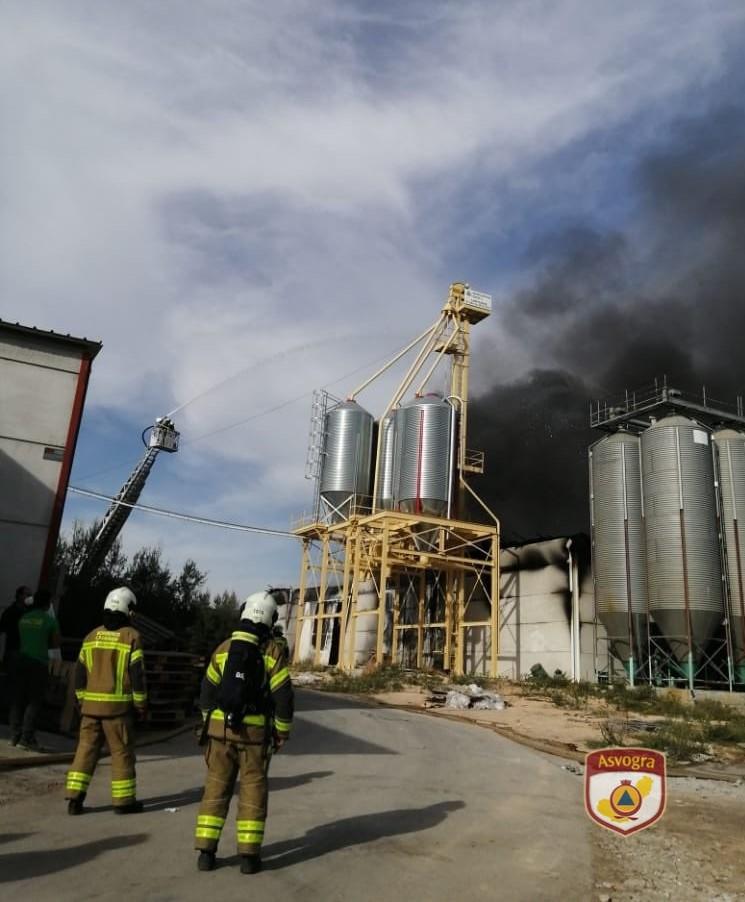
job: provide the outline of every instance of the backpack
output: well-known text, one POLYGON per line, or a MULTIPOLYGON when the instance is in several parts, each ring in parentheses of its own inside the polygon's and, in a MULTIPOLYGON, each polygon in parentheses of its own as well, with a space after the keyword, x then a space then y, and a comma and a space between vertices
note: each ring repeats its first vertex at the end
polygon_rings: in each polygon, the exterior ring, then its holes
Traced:
POLYGON ((219 707, 225 714, 226 725, 231 729, 236 731, 240 730, 244 715, 266 713, 268 694, 268 684, 261 647, 245 640, 232 638, 223 670, 219 691, 219 707))

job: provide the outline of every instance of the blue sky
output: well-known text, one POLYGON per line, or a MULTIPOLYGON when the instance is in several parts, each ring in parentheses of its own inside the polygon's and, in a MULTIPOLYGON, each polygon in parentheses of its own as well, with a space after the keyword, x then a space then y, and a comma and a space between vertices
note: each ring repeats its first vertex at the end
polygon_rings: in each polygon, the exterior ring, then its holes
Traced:
MULTIPOLYGON (((740 2, 484 2, 387 4, 324 2, 4 3, 0 83, 4 125, 0 219, 0 282, 3 318, 100 339, 105 343, 94 369, 72 482, 106 492, 116 491, 141 452, 140 430, 157 415, 239 373, 180 412, 184 450, 157 463, 142 502, 207 516, 283 528, 310 504, 311 487, 303 478, 309 408, 307 398, 229 430, 220 429, 325 384, 405 344, 435 318, 450 282, 461 278, 496 296, 496 314, 477 329, 474 366, 476 391, 513 379, 540 363, 530 335, 515 336, 500 318, 501 306, 531 279, 547 235, 574 222, 606 230, 633 225, 639 201, 631 187, 638 160, 670 137, 682 117, 700 114, 737 96, 731 74, 742 51, 745 8, 740 2)), ((125 549, 158 542, 175 569, 190 555, 209 573, 210 588, 249 592, 257 585, 297 581, 299 549, 292 541, 239 535, 133 514, 124 535, 125 549)), ((101 505, 69 497, 64 524, 102 514, 101 505)), ((386 394, 383 387, 361 400, 376 411, 386 394)), ((361 379, 359 375, 332 386, 341 394, 361 379)))

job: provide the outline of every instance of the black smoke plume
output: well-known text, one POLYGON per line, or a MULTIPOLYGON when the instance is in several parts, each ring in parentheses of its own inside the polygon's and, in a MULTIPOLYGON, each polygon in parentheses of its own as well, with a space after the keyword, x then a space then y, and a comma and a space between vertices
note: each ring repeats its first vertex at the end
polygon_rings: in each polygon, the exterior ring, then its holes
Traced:
POLYGON ((469 445, 486 450, 487 472, 474 486, 501 518, 506 542, 588 530, 587 446, 601 436, 589 430, 589 401, 647 385, 666 373, 670 384, 690 392, 706 387, 708 395, 732 403, 745 386, 745 110, 727 107, 700 119, 679 122, 666 146, 647 155, 636 168, 634 184, 638 202, 633 224, 622 232, 602 233, 580 224, 539 242, 527 263, 535 273, 527 288, 511 299, 503 312, 501 326, 515 341, 528 346, 532 358, 542 364, 515 382, 496 385, 472 402, 469 445))

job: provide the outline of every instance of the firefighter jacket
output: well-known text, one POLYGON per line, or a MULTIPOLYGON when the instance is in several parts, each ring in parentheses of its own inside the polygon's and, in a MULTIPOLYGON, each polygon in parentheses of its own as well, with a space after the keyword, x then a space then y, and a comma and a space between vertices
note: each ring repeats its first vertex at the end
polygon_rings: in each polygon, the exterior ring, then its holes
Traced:
POLYGON ((147 702, 143 649, 140 634, 129 625, 110 631, 102 625, 87 635, 83 642, 75 673, 75 690, 82 714, 95 717, 114 717, 126 714, 134 707, 143 711, 147 702))
POLYGON ((206 734, 212 738, 242 744, 252 744, 265 743, 272 730, 287 738, 291 729, 294 709, 294 696, 288 667, 286 646, 269 637, 264 639, 249 626, 245 626, 219 645, 212 654, 201 688, 200 705, 204 716, 210 716, 206 734), (244 716, 241 731, 235 731, 227 727, 224 713, 219 707, 219 689, 232 638, 256 643, 261 648, 268 688, 267 709, 265 713, 248 714, 244 716))

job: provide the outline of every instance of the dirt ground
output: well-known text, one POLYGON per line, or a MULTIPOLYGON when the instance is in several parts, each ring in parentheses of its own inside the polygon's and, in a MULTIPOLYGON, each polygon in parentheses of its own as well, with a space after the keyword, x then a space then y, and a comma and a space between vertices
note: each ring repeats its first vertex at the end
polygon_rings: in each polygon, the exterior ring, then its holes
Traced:
POLYGON ((64 784, 67 765, 46 765, 34 768, 0 771, 0 817, 2 817, 2 810, 4 805, 17 801, 30 795, 38 796, 46 794, 55 794, 61 798, 61 790, 64 784))
POLYGON ((731 784, 682 778, 670 778, 668 786, 669 797, 666 813, 658 824, 634 836, 621 837, 599 827, 593 831, 593 866, 598 902, 645 902, 674 899, 678 902, 738 902, 745 899, 745 787, 731 784))
MULTIPOLYGON (((584 707, 577 709, 557 706, 547 699, 523 695, 518 686, 506 684, 498 690, 509 706, 504 711, 462 711, 440 708, 431 708, 432 713, 447 716, 456 716, 482 724, 491 725, 503 735, 519 740, 524 738, 542 749, 580 761, 586 753, 604 743, 600 727, 610 719, 619 724, 624 718, 620 711, 608 707, 602 700, 590 698, 584 707)), ((716 773, 731 773, 745 778, 745 748, 717 746, 716 761, 704 763, 703 769, 716 773)), ((429 692, 419 687, 409 687, 402 691, 379 693, 371 697, 380 703, 423 708, 429 692)), ((663 717, 634 712, 629 716, 632 722, 660 722, 663 717)))
MULTIPOLYGON (((591 832, 593 865, 597 902, 655 902, 669 899, 678 902, 745 902, 745 779, 736 783, 688 777, 669 778, 667 810, 659 823, 635 836, 621 837, 599 827, 591 832)), ((523 696, 508 690, 501 693, 511 706, 502 711, 461 711, 430 709, 434 716, 453 716, 495 728, 503 735, 530 740, 530 744, 576 761, 591 749, 590 743, 601 739, 599 724, 608 717, 608 710, 595 704, 579 711, 556 707, 552 702, 523 696)), ((378 694, 373 698, 380 703, 422 709, 428 692, 413 688, 405 691, 378 694)), ((741 766, 723 766, 719 769, 732 778, 745 771, 741 766)), ((582 765, 568 763, 567 768, 577 774, 578 785, 582 779, 582 765)), ((645 719, 634 713, 634 719, 645 719)))
MULTIPOLYGON (((431 709, 434 714, 456 715, 464 719, 484 723, 493 724, 506 732, 512 731, 516 734, 547 743, 555 743, 570 750, 584 753, 591 750, 588 742, 600 739, 600 723, 607 717, 607 713, 599 708, 590 708, 579 711, 558 708, 551 702, 541 699, 524 697, 507 689, 499 692, 510 705, 504 711, 457 711, 450 709, 435 708, 431 709)), ((381 693, 374 696, 375 700, 385 704, 410 706, 422 708, 429 693, 422 689, 414 687, 403 691, 381 693)))

